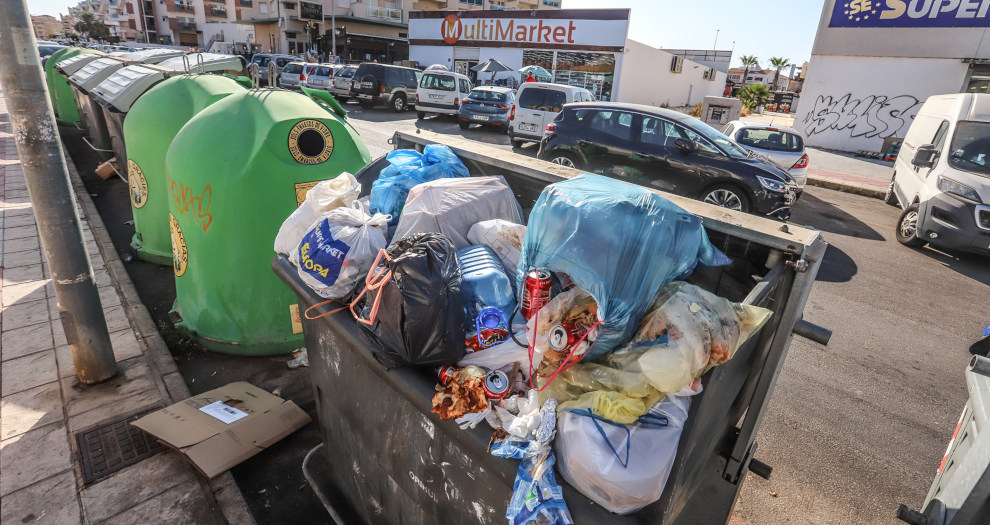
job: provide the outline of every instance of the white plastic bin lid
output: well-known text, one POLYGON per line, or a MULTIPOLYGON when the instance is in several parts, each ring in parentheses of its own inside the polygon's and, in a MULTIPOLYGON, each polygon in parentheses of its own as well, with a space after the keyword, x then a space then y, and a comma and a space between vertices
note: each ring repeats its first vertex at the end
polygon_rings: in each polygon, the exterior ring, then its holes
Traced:
POLYGON ((55 65, 55 69, 57 70, 67 77, 72 75, 89 63, 95 60, 106 57, 106 55, 102 53, 89 53, 87 54, 80 54, 62 61, 55 65))
POLYGON ((211 53, 191 53, 183 57, 174 57, 159 63, 157 66, 179 72, 185 72, 185 65, 184 58, 188 60, 189 72, 194 73, 219 72, 239 72, 245 67, 241 57, 236 55, 231 55, 211 53), (202 59, 202 63, 198 62, 202 59))
POLYGON ((114 58, 105 57, 91 62, 69 77, 69 83, 79 88, 87 93, 99 85, 105 79, 117 70, 125 66, 124 62, 114 58))
POLYGON ((134 101, 154 85, 166 77, 166 71, 154 66, 132 65, 119 69, 113 73, 92 90, 92 94, 102 104, 123 112, 128 112, 134 101))
POLYGON ((177 49, 161 48, 152 48, 139 51, 126 53, 121 56, 122 59, 133 63, 156 64, 174 57, 178 57, 184 55, 185 51, 177 49))

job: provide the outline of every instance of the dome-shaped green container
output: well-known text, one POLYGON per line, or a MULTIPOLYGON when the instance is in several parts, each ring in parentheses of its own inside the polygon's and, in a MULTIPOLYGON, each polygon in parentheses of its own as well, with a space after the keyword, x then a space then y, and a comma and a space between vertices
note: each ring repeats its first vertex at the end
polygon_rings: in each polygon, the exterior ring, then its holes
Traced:
POLYGON ((173 264, 169 223, 168 187, 165 170, 165 159, 169 146, 181 128, 200 111, 232 93, 246 91, 236 80, 218 75, 180 75, 166 79, 146 92, 132 105, 123 125, 123 136, 127 149, 127 170, 135 232, 131 243, 138 257, 147 261, 165 265, 173 264))
POLYGON ((54 70, 55 66, 62 61, 81 54, 95 54, 100 52, 91 49, 75 47, 69 47, 60 50, 48 57, 44 67, 45 75, 50 97, 56 117, 59 122, 70 124, 79 124, 79 117, 72 89, 67 82, 67 78, 54 70))
POLYGON ((271 271, 272 244, 282 222, 298 205, 315 182, 336 177, 343 172, 355 173, 370 161, 368 150, 333 99, 317 102, 302 94, 283 90, 255 89, 230 95, 199 112, 176 135, 166 155, 171 233, 176 287, 175 311, 182 320, 176 324, 209 350, 240 355, 272 355, 286 353, 303 346, 301 330, 293 330, 295 296, 271 271))

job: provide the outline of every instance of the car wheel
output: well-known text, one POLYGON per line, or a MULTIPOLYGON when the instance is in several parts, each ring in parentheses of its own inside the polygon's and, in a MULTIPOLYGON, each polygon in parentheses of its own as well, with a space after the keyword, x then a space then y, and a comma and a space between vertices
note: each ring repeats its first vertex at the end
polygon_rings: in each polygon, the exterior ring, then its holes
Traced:
MULTIPOLYGON (((888 187, 883 200, 887 204, 893 206, 898 206, 899 202, 895 193, 893 189, 894 185, 894 180, 893 177, 888 187)), ((895 176, 896 179, 896 173, 895 176)))
POLYGON ((703 191, 701 196, 701 200, 706 203, 746 213, 750 212, 750 205, 748 197, 736 186, 729 184, 716 184, 703 191))
POLYGON ((422 111, 417 111, 416 115, 418 120, 421 120, 425 118, 426 117, 426 113, 422 111))
POLYGON ((920 247, 926 242, 918 236, 919 210, 919 205, 916 203, 907 207, 902 213, 898 221, 895 233, 896 240, 907 247, 920 247))
POLYGON ((518 149, 522 147, 523 143, 523 141, 515 139, 510 139, 510 142, 513 149, 518 149))
POLYGON ((547 160, 551 163, 577 169, 581 169, 581 162, 569 153, 561 152, 556 152, 548 155, 547 160))
POLYGON ((463 130, 465 130, 469 128, 470 124, 471 123, 462 121, 460 122, 459 123, 459 127, 463 130))
POLYGON ((392 106, 394 112, 399 113, 403 112, 406 108, 406 103, 405 96, 400 93, 393 96, 392 106))

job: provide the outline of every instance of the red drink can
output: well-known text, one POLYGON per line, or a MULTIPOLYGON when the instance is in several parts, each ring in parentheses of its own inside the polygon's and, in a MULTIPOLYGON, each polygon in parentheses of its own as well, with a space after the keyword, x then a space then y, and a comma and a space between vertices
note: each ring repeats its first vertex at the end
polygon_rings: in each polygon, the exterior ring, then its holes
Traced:
POLYGON ((583 337, 588 330, 582 325, 566 323, 562 323, 554 326, 550 329, 548 337, 548 346, 553 350, 559 352, 567 351, 583 337))
POLYGON ((453 366, 445 366, 440 368, 438 372, 439 382, 440 380, 441 385, 445 385, 449 384, 452 378, 453 373, 458 369, 453 366))
POLYGON ((521 296, 521 307, 520 311, 524 318, 530 319, 544 306, 549 302, 552 281, 550 272, 545 270, 531 270, 527 274, 521 296))
POLYGON ((499 400, 505 398, 510 389, 508 377, 505 373, 499 370, 493 370, 486 375, 483 383, 482 388, 487 398, 491 400, 499 400))

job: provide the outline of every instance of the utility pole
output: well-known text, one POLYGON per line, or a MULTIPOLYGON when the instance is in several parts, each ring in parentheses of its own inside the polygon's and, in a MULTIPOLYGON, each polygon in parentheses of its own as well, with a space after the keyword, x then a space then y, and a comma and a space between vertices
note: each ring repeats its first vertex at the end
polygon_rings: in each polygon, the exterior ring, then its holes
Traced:
POLYGON ((713 50, 716 50, 717 48, 717 43, 720 30, 717 29, 715 39, 713 46, 713 50))
POLYGON ((70 344, 77 377, 83 384, 101 383, 117 374, 117 368, 92 268, 84 242, 77 208, 51 105, 42 73, 36 42, 24 0, 0 1, 0 81, 9 111, 13 135, 38 228, 42 247, 52 278, 66 339, 70 344))
POLYGON ((336 41, 336 33, 335 12, 335 8, 337 0, 331 0, 331 55, 335 57, 337 56, 336 41))

